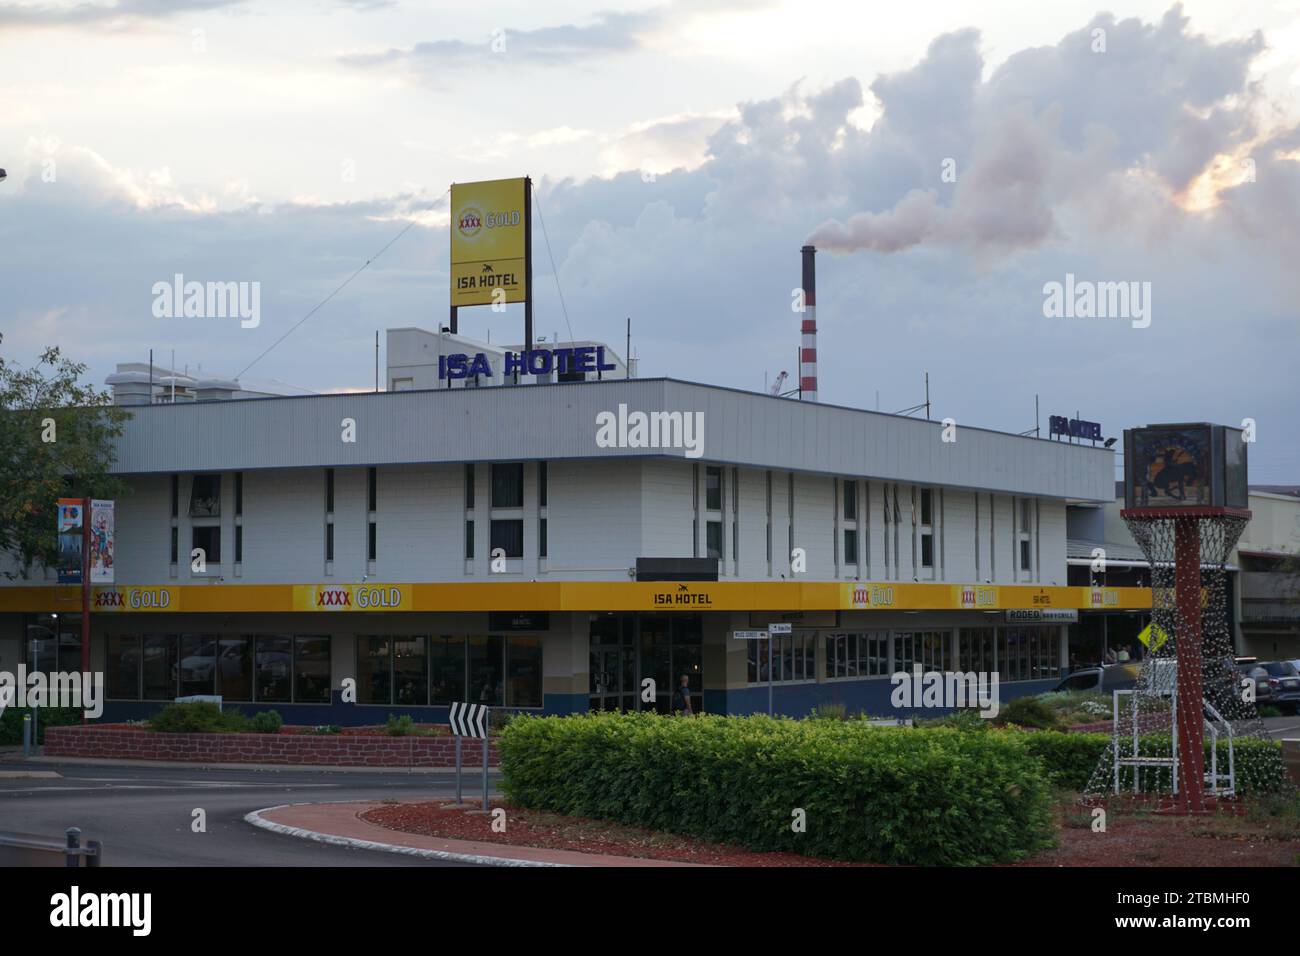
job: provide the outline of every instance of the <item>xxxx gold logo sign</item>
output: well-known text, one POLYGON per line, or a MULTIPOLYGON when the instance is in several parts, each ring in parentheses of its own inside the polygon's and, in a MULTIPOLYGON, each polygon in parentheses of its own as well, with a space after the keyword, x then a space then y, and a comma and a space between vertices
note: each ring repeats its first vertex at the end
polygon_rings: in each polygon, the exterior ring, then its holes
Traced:
POLYGON ((330 588, 317 591, 316 607, 351 607, 351 595, 348 590, 336 588, 330 588))
POLYGON ((962 608, 973 608, 996 607, 998 600, 997 589, 992 587, 983 587, 972 585, 967 585, 955 589, 956 593, 957 604, 962 608))
POLYGON ((1095 588, 1090 590, 1090 603, 1091 607, 1098 608, 1118 605, 1118 594, 1113 591, 1095 588))
POLYGON ((891 607, 895 605, 895 595, 894 588, 890 586, 867 584, 848 585, 850 606, 857 608, 891 607))
POLYGON ((372 611, 399 610, 408 605, 403 587, 386 585, 372 586, 332 585, 328 586, 307 586, 295 588, 295 607, 304 610, 359 610, 372 611))
POLYGON ((127 610, 138 611, 175 609, 174 595, 169 588, 113 588, 96 590, 92 595, 92 610, 127 610))

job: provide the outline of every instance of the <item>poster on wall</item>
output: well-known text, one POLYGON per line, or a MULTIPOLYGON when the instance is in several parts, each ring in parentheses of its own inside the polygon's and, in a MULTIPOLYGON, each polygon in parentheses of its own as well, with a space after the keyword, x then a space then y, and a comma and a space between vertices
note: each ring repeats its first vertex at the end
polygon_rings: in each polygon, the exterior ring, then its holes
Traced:
POLYGON ((90 512, 89 539, 90 554, 89 569, 91 584, 114 584, 114 502, 110 500, 96 500, 91 501, 90 512))
POLYGON ((82 500, 73 498, 59 498, 57 504, 57 521, 56 526, 58 545, 58 558, 57 562, 58 584, 82 584, 82 556, 84 508, 82 500))

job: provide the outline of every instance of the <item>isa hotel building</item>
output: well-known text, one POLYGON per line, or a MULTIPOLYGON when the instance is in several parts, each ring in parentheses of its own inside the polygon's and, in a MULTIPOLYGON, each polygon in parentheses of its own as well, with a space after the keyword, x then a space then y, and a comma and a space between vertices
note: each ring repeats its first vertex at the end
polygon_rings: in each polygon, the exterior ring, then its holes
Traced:
MULTIPOLYGON (((1054 687, 1069 667, 1070 632, 1083 614, 1144 615, 1152 607, 1149 588, 1095 586, 1068 573, 1067 514, 1113 502, 1115 463, 1110 449, 959 426, 954 433, 938 422, 817 403, 810 388, 800 400, 670 379, 632 377, 613 349, 596 342, 533 350, 488 345, 449 333, 396 328, 388 332, 387 390, 372 393, 284 396, 127 365, 110 378, 116 401, 132 411, 112 466, 129 488, 116 502, 115 584, 92 590, 89 661, 107 683, 106 720, 141 717, 178 696, 217 695, 250 711, 274 707, 290 723, 374 724, 403 712, 420 721, 445 721, 452 701, 549 714, 615 709, 669 711, 684 675, 697 711, 740 714, 766 710, 770 676, 777 713, 801 716, 820 704, 843 704, 849 711, 892 716, 890 674, 914 668, 999 673, 1003 699, 1054 687), (778 622, 792 626, 769 642, 745 634, 778 622), (341 699, 346 679, 356 681, 357 703, 341 699)), ((59 585, 51 570, 36 569, 25 578, 0 579, 0 668, 80 669, 80 587, 59 585)))

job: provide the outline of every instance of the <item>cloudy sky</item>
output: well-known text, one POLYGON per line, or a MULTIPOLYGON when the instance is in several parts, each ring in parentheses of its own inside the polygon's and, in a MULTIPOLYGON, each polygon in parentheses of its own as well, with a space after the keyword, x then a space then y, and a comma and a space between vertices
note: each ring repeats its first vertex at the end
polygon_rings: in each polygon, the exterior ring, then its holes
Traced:
MULTIPOLYGON (((821 2, 416 3, 399 0, 0 0, 0 168, 0 350, 25 362, 57 343, 101 381, 120 362, 155 358, 216 375, 271 379, 322 392, 370 385, 376 328, 437 325, 447 308, 447 186, 453 182, 531 174, 545 230, 535 229, 536 331, 611 341, 621 351, 628 316, 641 371, 758 390, 782 369, 797 377, 798 318, 790 307, 804 241, 818 244, 821 400, 893 412, 921 401, 928 371, 935 417, 1015 431, 1033 427, 1036 393, 1043 415, 1083 413, 1110 435, 1146 421, 1257 421, 1253 481, 1300 483, 1300 0, 1087 3, 939 2, 856 4, 821 2), (154 318, 152 285, 179 273, 193 281, 260 281, 262 321, 154 318), (1150 320, 1044 317, 1044 284, 1075 280, 1150 283, 1150 320), (414 222, 369 268, 277 348, 257 358, 341 282, 414 222)), ((522 338, 521 314, 463 309, 461 331, 500 342, 522 338)))

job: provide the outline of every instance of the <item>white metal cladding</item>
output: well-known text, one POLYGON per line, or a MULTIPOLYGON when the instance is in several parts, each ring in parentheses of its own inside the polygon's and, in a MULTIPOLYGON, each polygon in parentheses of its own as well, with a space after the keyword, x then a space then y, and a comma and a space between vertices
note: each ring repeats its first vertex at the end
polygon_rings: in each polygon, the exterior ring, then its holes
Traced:
POLYGON ((686 457, 683 449, 597 447, 596 415, 626 405, 629 412, 679 411, 704 413, 703 461, 1091 501, 1113 500, 1114 457, 1109 450, 958 426, 955 443, 941 441, 942 423, 666 379, 641 380, 273 398, 135 407, 118 444, 115 472, 129 474, 188 471, 548 459, 686 457), (341 441, 344 418, 356 422, 356 442, 341 441))

